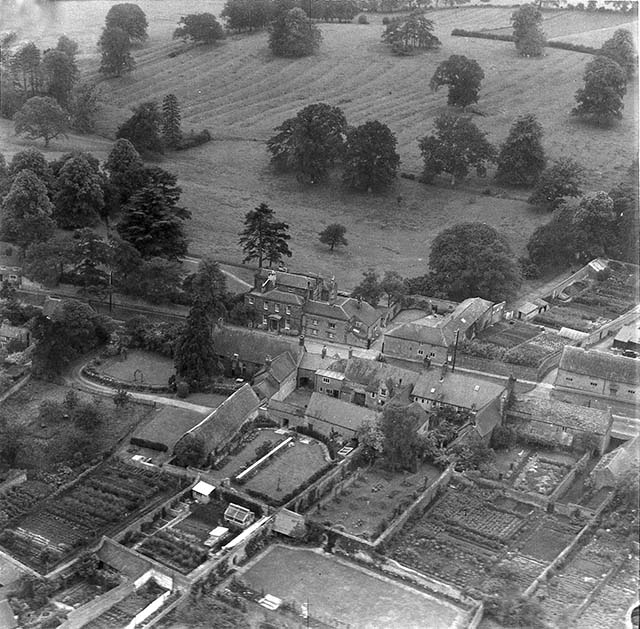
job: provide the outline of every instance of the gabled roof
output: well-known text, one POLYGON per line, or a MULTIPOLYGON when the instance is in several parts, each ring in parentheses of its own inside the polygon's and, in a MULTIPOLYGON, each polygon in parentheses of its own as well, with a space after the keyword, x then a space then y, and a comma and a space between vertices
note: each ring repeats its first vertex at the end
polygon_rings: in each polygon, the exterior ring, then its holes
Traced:
POLYGON ((433 319, 434 325, 429 325, 421 323, 407 323, 385 334, 385 337, 389 337, 434 346, 438 346, 446 348, 453 343, 454 338, 454 334, 446 327, 444 319, 433 319))
POLYGON ((594 350, 585 350, 581 348, 565 345, 560 362, 559 370, 580 374, 633 385, 637 385, 640 379, 640 363, 635 359, 594 350))
POLYGON ((0 600, 0 626, 4 629, 13 629, 18 627, 18 622, 9 603, 7 599, 2 599, 4 600, 0 600))
POLYGON ((640 323, 636 322, 636 323, 629 325, 623 327, 618 333, 615 337, 615 341, 625 343, 630 341, 634 343, 640 343, 640 323))
POLYGON ((302 306, 305 301, 303 297, 298 294, 276 289, 275 289, 264 292, 264 293, 259 290, 254 290, 249 293, 252 295, 261 297, 266 300, 270 300, 276 302, 294 305, 302 306))
POLYGON ((17 338, 19 339, 29 334, 28 328, 21 326, 14 326, 7 323, 2 323, 0 326, 0 337, 3 337, 11 339, 17 338))
POLYGON ((640 435, 619 446, 610 452, 604 455, 592 470, 592 475, 602 471, 609 471, 614 478, 619 479, 624 476, 628 471, 640 469, 640 435))
POLYGON ((167 406, 156 412, 153 419, 135 430, 131 439, 138 439, 149 442, 165 444, 171 453, 176 444, 182 437, 186 433, 201 422, 208 414, 199 412, 186 408, 167 406))
POLYGON ((513 399, 506 413, 516 418, 542 422, 572 429, 591 432, 600 435, 605 435, 612 421, 610 410, 602 410, 595 408, 572 404, 553 399, 549 399, 531 395, 524 395, 513 399))
POLYGON ((261 398, 269 398, 280 390, 280 385, 288 376, 297 371, 296 364, 288 351, 274 359, 269 367, 263 367, 261 371, 254 377, 253 383, 253 387, 258 393, 261 398))
POLYGON ((249 384, 245 384, 198 424, 190 430, 189 434, 201 438, 204 442, 205 452, 210 452, 233 436, 247 419, 260 405, 260 400, 249 384))
POLYGON ((449 316, 451 322, 457 328, 464 331, 474 323, 493 306, 493 302, 477 297, 469 298, 460 303, 449 316))
POLYGON ((368 303, 364 301, 360 302, 354 298, 346 297, 340 299, 333 304, 311 300, 307 301, 305 308, 305 314, 312 316, 317 316, 345 321, 350 321, 354 318, 363 322, 369 327, 375 324, 381 317, 380 313, 368 303))
POLYGON ((328 354, 323 358, 321 354, 312 353, 307 351, 303 354, 298 369, 311 371, 315 372, 320 369, 326 369, 337 359, 339 359, 339 355, 329 356, 328 354))
POLYGON ((336 426, 355 431, 359 429, 363 422, 368 421, 374 421, 377 415, 375 411, 370 409, 343 401, 320 393, 314 392, 311 397, 307 406, 305 415, 312 424, 314 419, 328 422, 336 426))
POLYGON ((240 361, 263 365, 267 356, 276 357, 288 351, 292 357, 297 358, 302 350, 296 337, 277 336, 267 333, 244 328, 224 327, 214 329, 213 342, 216 354, 230 358, 237 353, 240 361))
POLYGON ((289 352, 285 352, 274 358, 269 369, 273 377, 280 383, 284 381, 290 374, 298 368, 292 356, 289 352))
POLYGON ((419 374, 413 371, 405 369, 383 362, 355 357, 348 359, 341 359, 333 363, 329 369, 333 371, 343 372, 347 381, 360 384, 368 389, 377 390, 379 385, 390 380, 397 386, 405 386, 415 384, 418 379, 419 374))
POLYGON ((419 377, 413 389, 412 396, 435 401, 463 408, 479 410, 483 408, 501 395, 506 390, 503 385, 461 373, 447 371, 442 378, 442 369, 430 369, 423 372, 419 377))
POLYGON ((262 268, 258 271, 256 275, 262 282, 266 281, 271 274, 275 274, 276 280, 276 286, 290 287, 299 290, 303 290, 310 286, 315 286, 320 280, 320 278, 316 276, 280 271, 262 268))
POLYGON ((215 489, 216 487, 204 481, 198 481, 192 489, 193 492, 198 493, 205 496, 209 496, 215 489))
POLYGON ((356 299, 349 297, 344 300, 341 306, 349 318, 356 318, 370 326, 374 325, 381 317, 381 313, 365 301, 359 301, 356 299))

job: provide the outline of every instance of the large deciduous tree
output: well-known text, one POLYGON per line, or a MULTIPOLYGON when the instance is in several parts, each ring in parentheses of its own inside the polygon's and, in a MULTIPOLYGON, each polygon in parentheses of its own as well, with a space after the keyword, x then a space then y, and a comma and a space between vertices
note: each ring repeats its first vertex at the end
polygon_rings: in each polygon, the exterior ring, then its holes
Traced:
POLYGON ((30 244, 45 241, 52 235, 56 224, 52 219, 53 207, 47 195, 47 189, 43 182, 30 170, 22 170, 15 178, 8 193, 2 202, 1 213, 0 234, 2 239, 16 244, 24 249, 30 244))
POLYGON ((448 85, 448 104, 461 107, 465 107, 478 101, 481 82, 485 75, 481 67, 474 59, 470 59, 463 55, 451 55, 448 59, 440 63, 431 79, 430 84, 431 89, 435 91, 443 85, 448 85))
POLYGON ((28 100, 14 116, 15 130, 16 134, 26 134, 28 138, 33 139, 43 138, 45 147, 49 146, 50 140, 62 135, 66 137, 66 133, 69 123, 69 116, 52 97, 34 96, 28 100))
POLYGON ((439 233, 432 244, 429 260, 429 266, 435 285, 452 300, 460 301, 472 297, 480 297, 491 301, 498 302, 509 299, 514 296, 521 282, 519 266, 511 249, 505 238, 490 226, 483 223, 461 223, 439 233))
POLYGON ((622 117, 623 99, 626 92, 627 77, 625 72, 618 63, 605 56, 598 56, 586 65, 584 76, 584 87, 577 91, 575 97, 578 106, 573 108, 571 114, 594 120, 598 124, 609 123, 622 117))
POLYGON ((344 162, 343 182, 351 188, 363 191, 377 191, 386 189, 394 182, 399 164, 400 158, 396 150, 397 141, 395 136, 388 126, 375 120, 359 126, 348 131, 343 162, 344 162))
POLYGON ((53 98, 63 107, 68 109, 73 88, 79 76, 79 72, 74 59, 64 52, 59 50, 49 50, 44 53, 41 68, 44 84, 48 94, 53 98))
POLYGON ((315 53, 319 48, 322 37, 320 30, 308 17, 306 13, 300 8, 296 7, 287 11, 279 13, 271 23, 269 27, 269 46, 273 54, 277 56, 294 58, 308 56, 315 53))
POLYGON ((69 157, 59 171, 55 184, 56 192, 54 196, 55 210, 54 216, 58 226, 64 229, 72 229, 96 225, 99 221, 101 212, 104 206, 104 197, 103 188, 104 178, 96 163, 92 164, 84 155, 80 154, 69 157))
POLYGON ((288 223, 276 221, 274 211, 265 203, 261 203, 258 207, 246 214, 244 223, 245 227, 241 233, 239 242, 245 255, 243 262, 257 260, 258 265, 261 269, 266 261, 270 268, 272 264, 281 262, 284 256, 291 257, 291 252, 288 246, 290 236, 288 232, 289 228, 288 223))
POLYGON ((155 101, 149 101, 140 104, 133 109, 134 114, 117 129, 116 138, 123 138, 129 140, 139 152, 151 151, 157 153, 162 153, 163 148, 161 138, 162 116, 155 101))
POLYGON ((533 114, 526 114, 518 117, 511 127, 509 134, 501 148, 497 160, 497 171, 495 177, 498 182, 508 185, 529 187, 535 185, 546 165, 546 158, 542 145, 543 129, 533 114))
POLYGON ((619 241, 618 225, 620 217, 616 210, 615 202, 607 193, 602 191, 590 194, 582 198, 574 213, 572 222, 574 230, 572 238, 574 242, 574 252, 578 261, 586 263, 595 258, 606 256, 617 249, 619 241))
POLYGON ((9 167, 9 175, 12 182, 18 174, 24 170, 30 170, 43 182, 48 189, 52 187, 53 179, 52 171, 50 166, 42 152, 37 149, 31 147, 14 154, 9 167))
POLYGON ((354 289, 351 294, 352 297, 364 300, 372 306, 376 308, 384 291, 380 283, 379 276, 374 268, 370 268, 363 273, 363 278, 359 284, 354 289))
POLYGON ((96 117, 98 110, 98 90, 97 86, 91 83, 80 83, 72 92, 69 103, 70 123, 71 128, 77 132, 83 134, 87 134, 92 133, 95 129, 96 117))
POLYGON ((173 34, 173 39, 181 39, 185 41, 191 41, 196 43, 211 44, 217 41, 225 38, 225 33, 223 28, 212 13, 199 13, 197 14, 191 14, 181 17, 173 34))
POLYGON ((117 28, 123 30, 128 36, 130 40, 136 40, 143 41, 147 39, 147 31, 148 23, 145 14, 137 4, 129 3, 121 3, 112 5, 106 16, 105 22, 106 28, 117 28))
POLYGON ((386 404, 378 424, 383 436, 383 455, 386 465, 392 470, 396 471, 406 469, 415 471, 417 465, 425 450, 424 440, 417 432, 420 427, 421 421, 419 411, 410 407, 393 404, 386 404))
POLYGON ((419 11, 414 11, 408 17, 394 19, 389 22, 382 36, 383 41, 391 47, 392 52, 403 55, 410 54, 419 50, 430 50, 439 48, 441 44, 440 40, 433 34, 434 28, 433 22, 425 17, 423 13, 419 11))
POLYGON ((161 257, 172 259, 187 255, 187 238, 184 231, 183 221, 191 216, 189 211, 177 205, 181 191, 174 176, 163 171, 163 176, 152 176, 146 186, 131 197, 117 228, 118 232, 122 238, 133 245, 144 258, 161 257))
POLYGON ((604 42, 600 50, 600 55, 606 56, 620 65, 626 73, 627 80, 631 79, 636 71, 638 63, 638 58, 632 33, 626 29, 617 29, 611 38, 604 42))
POLYGON ((519 7, 512 15, 511 20, 513 27, 513 33, 516 49, 521 56, 532 57, 537 57, 542 56, 546 40, 546 36, 542 29, 542 25, 543 17, 539 7, 533 4, 526 4, 519 7))
POLYGON ((346 246, 348 242, 345 237, 346 231, 346 227, 338 223, 334 223, 327 226, 323 231, 319 233, 319 240, 324 244, 329 245, 332 252, 336 246, 342 245, 346 246))
POLYGON ((120 28, 114 27, 109 28, 105 27, 102 32, 98 44, 101 54, 100 72, 108 76, 119 76, 133 71, 135 67, 135 62, 131 54, 131 41, 129 36, 126 31, 120 28))
POLYGON ((9 63, 9 68, 15 83, 25 98, 33 97, 39 93, 41 84, 41 74, 40 70, 41 60, 41 53, 37 46, 32 42, 28 42, 19 47, 17 51, 11 56, 9 63))
POLYGON ((273 6, 270 0, 227 0, 220 16, 226 20, 226 28, 231 31, 243 32, 261 29, 267 26, 273 15, 273 6))
POLYGON ((279 168, 296 172, 298 179, 305 182, 314 183, 327 179, 330 167, 344 154, 344 143, 347 126, 346 119, 341 109, 324 103, 317 103, 308 106, 299 111, 295 118, 288 119, 275 129, 277 133, 267 141, 268 149, 272 156, 271 161, 279 168))
POLYGON ((76 262, 76 254, 75 245, 72 234, 57 234, 45 241, 30 244, 26 250, 23 267, 24 275, 34 281, 42 283, 49 287, 56 287, 60 282, 68 266, 76 262))
POLYGON ((445 112, 435 120, 435 134, 422 138, 419 143, 424 162, 423 179, 430 184, 436 176, 444 172, 448 174, 452 185, 465 179, 471 168, 475 168, 478 175, 483 177, 486 173, 486 163, 495 161, 496 150, 486 139, 486 133, 481 131, 472 121, 470 117, 459 117, 445 112))
POLYGON ((528 201, 532 204, 537 205, 551 212, 559 207, 565 197, 578 197, 581 193, 581 185, 583 178, 584 168, 571 158, 565 158, 555 161, 541 173, 534 190, 528 201))
MULTIPOLYGON (((161 257, 155 257, 137 262, 135 257, 130 257, 128 264, 135 266, 125 273, 118 273, 117 289, 127 294, 138 297, 155 304, 168 302, 174 299, 178 293, 181 280, 181 271, 179 262, 161 257)), ((126 254, 130 256, 130 252, 126 254)))

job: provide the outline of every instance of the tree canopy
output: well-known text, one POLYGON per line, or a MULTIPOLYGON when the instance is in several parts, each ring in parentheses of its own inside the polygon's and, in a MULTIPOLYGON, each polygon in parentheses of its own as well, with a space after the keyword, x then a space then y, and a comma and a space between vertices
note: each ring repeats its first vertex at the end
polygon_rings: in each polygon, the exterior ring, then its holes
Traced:
POLYGON ((226 278, 217 261, 210 258, 205 258, 200 261, 196 273, 186 278, 182 288, 190 295, 192 304, 199 303, 213 324, 218 317, 226 316, 227 289, 226 278))
POLYGON ((408 16, 391 20, 387 26, 382 36, 383 41, 391 47, 392 52, 402 55, 410 54, 418 50, 430 50, 439 48, 441 44, 440 40, 433 34, 434 28, 433 22, 425 17, 423 13, 419 11, 414 11, 408 16))
POLYGON ((320 30, 308 17, 306 13, 300 8, 296 7, 287 11, 279 13, 269 25, 269 46, 273 54, 277 56, 294 58, 308 56, 315 53, 319 48, 322 37, 320 30))
POLYGON ((95 130, 96 116, 98 109, 98 90, 95 84, 85 82, 78 85, 72 92, 69 104, 70 120, 70 127, 81 134, 87 134, 91 133, 95 130))
POLYGON ((460 301, 472 297, 480 297, 494 302, 498 302, 512 298, 521 284, 521 279, 519 265, 506 239, 489 225, 482 223, 461 223, 440 232, 433 242, 429 258, 429 266, 435 285, 450 299, 460 301))
POLYGON ((171 93, 164 97, 162 105, 162 137, 165 145, 171 148, 176 148, 179 146, 182 136, 180 123, 181 119, 180 109, 177 97, 171 93))
POLYGON ((49 146, 50 140, 62 135, 66 136, 66 132, 69 122, 69 116, 52 97, 34 96, 28 100, 14 116, 15 130, 16 134, 26 134, 28 138, 33 139, 43 138, 45 147, 49 146))
POLYGON ((374 119, 348 131, 343 161, 344 163, 343 182, 351 188, 363 191, 378 191, 389 187, 395 180, 400 158, 396 150, 397 140, 392 131, 384 124, 374 119))
POLYGON ((373 268, 369 268, 367 271, 363 272, 363 278, 359 284, 354 289, 351 294, 352 297, 362 299, 374 307, 376 308, 384 291, 380 284, 378 273, 373 268))
POLYGON ((442 85, 448 85, 448 104, 463 107, 467 106, 478 101, 481 82, 485 75, 481 67, 474 59, 470 59, 463 55, 451 55, 448 59, 440 63, 431 79, 430 84, 431 89, 435 91, 442 85))
POLYGON ((465 179, 469 172, 470 168, 475 168, 478 175, 483 177, 486 173, 486 163, 495 161, 496 152, 494 147, 487 141, 485 132, 481 131, 472 121, 470 117, 459 117, 445 112, 435 120, 435 134, 422 138, 419 143, 424 162, 423 178, 427 183, 431 183, 437 175, 444 172, 448 174, 452 185, 465 179))
POLYGON ((334 223, 327 226, 323 231, 319 233, 319 240, 324 244, 330 245, 331 251, 333 251, 335 247, 340 245, 347 246, 348 242, 345 237, 346 231, 346 227, 338 223, 334 223))
POLYGON ((145 14, 137 4, 129 3, 121 3, 112 5, 106 16, 105 23, 107 28, 116 28, 120 29, 126 33, 130 40, 136 40, 143 41, 147 39, 147 31, 148 23, 145 14))
POLYGON ((586 65, 584 76, 584 87, 577 91, 575 97, 578 105, 572 109, 572 115, 588 118, 593 120, 599 124, 611 122, 622 117, 623 99, 626 92, 627 75, 621 66, 613 60, 604 56, 598 56, 586 65))
POLYGON ((619 64, 626 74, 627 80, 631 79, 635 73, 637 68, 638 60, 637 52, 635 48, 634 39, 632 33, 626 29, 617 29, 611 38, 604 42, 600 50, 600 54, 609 58, 619 64))
POLYGON ((70 102, 72 90, 79 77, 79 72, 76 64, 74 58, 65 52, 58 50, 49 50, 45 52, 42 61, 41 70, 48 95, 55 99, 63 108, 68 108, 70 102))
POLYGON ((581 185, 583 178, 584 168, 578 163, 570 158, 564 158, 555 161, 541 173, 533 192, 528 202, 551 211, 559 207, 565 197, 578 197, 581 193, 581 185))
POLYGON ((146 179, 143 162, 138 152, 129 140, 122 138, 115 142, 104 164, 104 168, 108 175, 108 180, 114 191, 118 207, 127 203, 133 194, 144 186, 146 179))
POLYGON ((529 187, 535 185, 546 165, 546 158, 542 145, 543 129, 533 114, 526 114, 518 117, 511 127, 509 134, 501 148, 497 160, 497 170, 495 178, 498 182, 509 185, 529 187))
POLYGON ((205 44, 211 44, 222 39, 226 36, 223 28, 212 13, 198 13, 196 14, 191 14, 181 17, 173 34, 173 39, 182 39, 185 41, 189 40, 193 42, 205 44))
POLYGON ((120 76, 125 73, 132 72, 135 67, 135 62, 131 54, 131 41, 127 32, 121 28, 117 27, 105 27, 102 32, 98 44, 101 54, 101 63, 99 71, 108 76, 120 76))
POLYGON ((220 16, 226 20, 226 28, 231 31, 237 31, 237 32, 258 30, 267 26, 273 15, 273 3, 269 0, 227 0, 220 16))
POLYGON ((421 417, 419 411, 406 406, 402 406, 395 404, 386 404, 378 424, 383 436, 383 456, 386 464, 390 469, 395 471, 404 469, 415 470, 424 452, 425 446, 424 440, 417 432, 421 425, 421 417))
POLYGON ((259 268, 263 267, 264 262, 269 262, 269 267, 282 261, 283 256, 292 257, 288 245, 290 238, 288 231, 289 227, 285 222, 276 221, 274 211, 265 203, 261 203, 258 207, 246 214, 244 223, 245 227, 241 233, 239 242, 245 255, 243 262, 257 260, 259 268))
POLYGON ((275 129, 277 133, 267 141, 268 151, 272 154, 271 161, 279 168, 296 172, 298 179, 308 183, 313 183, 327 179, 330 167, 344 154, 344 142, 347 129, 346 119, 341 109, 324 103, 316 103, 299 110, 295 118, 288 119, 275 129))
POLYGON ((161 138, 162 116, 155 101, 148 101, 142 103, 133 109, 134 114, 117 129, 116 137, 126 139, 130 141, 137 151, 142 152, 149 151, 157 153, 163 153, 163 147, 161 138))
POLYGON ((542 29, 543 16, 538 6, 531 4, 526 4, 520 6, 512 15, 511 19, 516 49, 521 56, 532 57, 542 56, 546 39, 545 33, 542 29))

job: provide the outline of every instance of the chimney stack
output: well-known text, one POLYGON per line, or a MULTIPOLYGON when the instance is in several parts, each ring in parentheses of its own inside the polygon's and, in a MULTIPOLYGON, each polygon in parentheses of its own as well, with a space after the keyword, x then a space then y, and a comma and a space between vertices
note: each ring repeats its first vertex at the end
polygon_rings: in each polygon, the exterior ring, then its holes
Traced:
POLYGON ((348 349, 348 357, 350 360, 353 356, 353 348, 350 346, 348 349))
POLYGON ((270 368, 272 363, 272 357, 269 355, 268 354, 265 358, 265 367, 270 368))
POLYGON ((327 353, 327 348, 324 344, 321 350, 321 357, 324 359, 326 357, 327 353))
POLYGON ((299 346, 304 347, 305 345, 305 339, 304 335, 300 335, 299 338, 299 346))

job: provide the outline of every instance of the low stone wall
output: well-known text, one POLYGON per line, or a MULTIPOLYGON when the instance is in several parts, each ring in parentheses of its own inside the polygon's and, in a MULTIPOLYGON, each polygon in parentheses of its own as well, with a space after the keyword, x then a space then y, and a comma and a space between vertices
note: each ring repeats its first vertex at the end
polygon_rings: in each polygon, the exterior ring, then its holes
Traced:
POLYGON ((29 382, 31 378, 31 374, 28 374, 14 384, 7 390, 0 395, 0 403, 4 402, 7 399, 12 395, 19 390, 29 382))
POLYGON ((120 585, 90 602, 68 613, 67 620, 60 625, 58 629, 79 629, 91 621, 96 618, 130 594, 135 590, 134 584, 130 581, 120 585))
POLYGON ((82 367, 80 374, 86 379, 101 385, 107 386, 114 389, 123 389, 128 391, 156 393, 166 393, 172 391, 168 385, 156 385, 141 383, 128 383, 120 381, 110 376, 98 373, 86 365, 82 367))
POLYGON ((482 371, 507 377, 512 376, 520 380, 538 381, 538 369, 533 367, 511 364, 500 361, 487 359, 469 355, 458 352, 456 359, 456 366, 477 371, 482 371))
POLYGON ((585 453, 571 468, 567 475, 563 479, 549 497, 549 502, 556 503, 561 496, 566 492, 573 482, 578 472, 586 466, 590 458, 590 453, 585 453))

